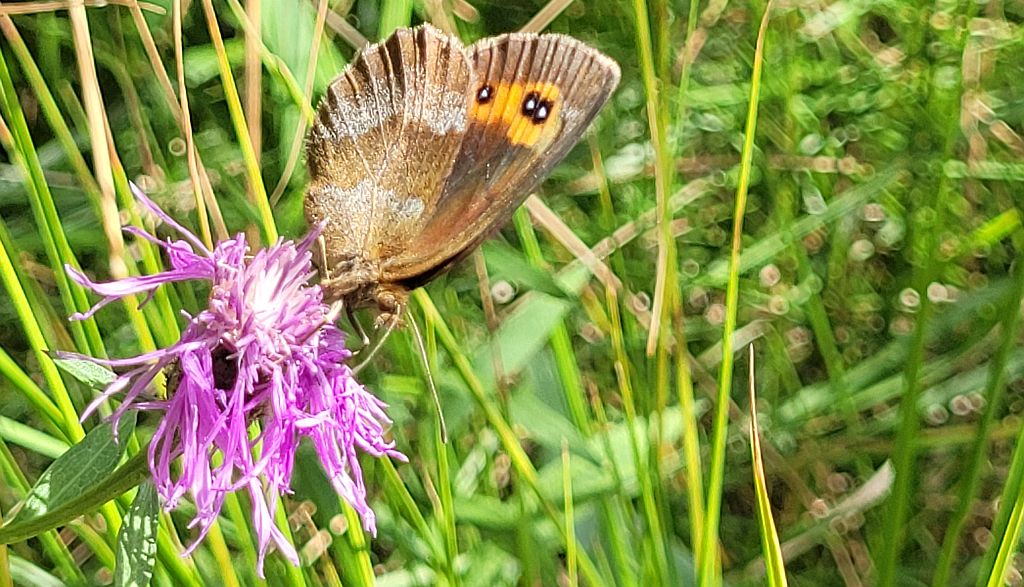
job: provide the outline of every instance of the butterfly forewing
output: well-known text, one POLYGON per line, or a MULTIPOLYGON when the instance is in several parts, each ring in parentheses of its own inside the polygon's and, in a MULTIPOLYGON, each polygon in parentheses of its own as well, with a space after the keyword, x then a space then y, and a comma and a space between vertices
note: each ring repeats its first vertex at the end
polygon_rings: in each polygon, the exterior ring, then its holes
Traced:
POLYGON ((307 159, 311 180, 305 203, 306 216, 312 226, 326 219, 324 233, 327 268, 338 270, 370 260, 388 259, 404 252, 411 237, 422 232, 435 210, 445 180, 450 174, 467 126, 468 91, 472 74, 469 61, 462 44, 431 27, 399 30, 384 42, 361 51, 348 69, 331 84, 320 106, 307 143, 307 159))
POLYGON ((610 96, 619 80, 619 68, 611 59, 572 38, 560 35, 511 34, 483 40, 467 49, 474 73, 467 112, 468 125, 453 167, 436 202, 436 208, 402 252, 382 262, 385 277, 414 288, 457 261, 502 224, 570 150, 610 96))

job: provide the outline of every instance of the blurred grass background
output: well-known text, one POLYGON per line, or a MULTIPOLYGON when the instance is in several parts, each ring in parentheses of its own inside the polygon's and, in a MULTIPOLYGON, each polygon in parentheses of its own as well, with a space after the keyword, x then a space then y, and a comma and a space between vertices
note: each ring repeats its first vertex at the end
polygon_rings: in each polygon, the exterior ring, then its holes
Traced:
MULTIPOLYGON (((174 216, 210 240, 244 229, 256 240, 304 234, 302 136, 322 90, 363 42, 426 19, 469 41, 521 28, 570 33, 614 57, 623 67, 623 83, 587 137, 484 252, 414 295, 451 438, 440 444, 420 359, 408 330, 395 333, 361 379, 391 404, 395 438, 410 464, 364 461, 380 531, 371 540, 325 482, 311 450, 301 450, 294 490, 284 509, 305 564, 299 571, 271 555, 267 585, 736 584, 853 585, 1022 585, 1024 561, 1015 555, 1022 524, 1024 457, 1017 449, 1024 403, 1024 357, 1018 325, 1024 284, 1021 182, 1024 178, 1024 2, 775 2, 759 54, 756 50, 763 2, 366 0, 125 0, 103 3, 20 2, 0 4, 0 146, 0 374, 0 504, 5 515, 51 460, 96 423, 76 418, 93 391, 56 371, 44 349, 75 349, 98 356, 124 357, 173 342, 182 323, 178 310, 197 311, 206 293, 168 287, 140 311, 137 298, 78 324, 64 318, 91 303, 60 269, 68 261, 103 279, 158 270, 160 257, 143 243, 122 240, 120 225, 141 222, 126 183, 134 180, 174 216), (755 390, 761 449, 751 453, 749 387, 755 390)), ((125 504, 110 503, 103 512, 10 548, 0 560, 0 579, 23 585, 98 584, 111 581, 113 534, 125 504)), ((222 522, 189 559, 177 556, 190 537, 188 510, 163 518, 154 584, 255 584, 253 535, 241 499, 230 499, 222 522)), ((138 435, 143 442, 154 423, 142 418, 138 435)))

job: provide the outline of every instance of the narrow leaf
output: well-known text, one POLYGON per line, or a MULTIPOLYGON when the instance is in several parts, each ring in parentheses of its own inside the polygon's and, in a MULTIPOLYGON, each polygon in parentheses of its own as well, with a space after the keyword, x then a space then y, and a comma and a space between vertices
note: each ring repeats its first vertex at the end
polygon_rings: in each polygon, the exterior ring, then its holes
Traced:
POLYGON ((754 349, 752 345, 748 347, 749 359, 749 386, 750 416, 749 431, 757 515, 767 577, 767 584, 773 587, 787 587, 787 582, 783 555, 774 521, 764 472, 759 430, 757 418, 755 387, 756 383, 754 361, 754 349))
POLYGON ((111 424, 104 423, 91 430, 83 440, 69 449, 44 472, 26 497, 11 522, 23 523, 43 515, 81 495, 105 480, 114 471, 124 452, 126 440, 134 430, 136 418, 135 412, 130 412, 121 418, 118 431, 120 442, 115 442, 111 424))
POLYGON ((159 506, 156 490, 152 482, 145 482, 140 485, 137 495, 126 513, 118 535, 114 581, 115 587, 143 587, 149 584, 152 574, 156 555, 159 506))
POLYGON ((61 369, 91 389, 103 389, 116 379, 117 375, 112 371, 102 366, 90 361, 79 359, 53 358, 53 362, 61 369))
POLYGON ((92 485, 90 489, 57 506, 52 506, 45 514, 34 517, 25 516, 0 528, 0 544, 9 544, 23 541, 47 531, 64 525, 86 512, 94 511, 104 504, 117 497, 145 480, 149 474, 146 451, 141 451, 100 482, 92 485))
POLYGON ((569 297, 567 293, 556 280, 551 273, 531 264, 524 258, 523 254, 500 242, 488 242, 483 245, 487 265, 492 274, 492 279, 504 279, 526 287, 530 289, 542 292, 557 298, 564 298, 569 297))

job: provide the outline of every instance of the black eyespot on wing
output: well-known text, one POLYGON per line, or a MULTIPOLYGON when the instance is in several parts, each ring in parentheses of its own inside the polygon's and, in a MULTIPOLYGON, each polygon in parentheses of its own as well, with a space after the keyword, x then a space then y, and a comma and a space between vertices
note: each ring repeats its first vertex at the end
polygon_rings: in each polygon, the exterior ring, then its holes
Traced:
POLYGON ((486 104, 490 102, 493 98, 494 94, 494 88, 488 84, 483 84, 478 90, 476 95, 476 99, 479 104, 486 104))
POLYGON ((548 117, 553 106, 552 102, 547 100, 542 100, 536 108, 532 117, 532 121, 536 124, 540 124, 547 120, 548 117))
POLYGON ((545 122, 549 116, 553 105, 552 101, 542 99, 538 92, 530 92, 525 96, 522 108, 522 114, 530 119, 535 124, 541 124, 545 122))
POLYGON ((532 119, 541 102, 540 94, 536 92, 531 92, 526 94, 522 107, 522 114, 532 119))

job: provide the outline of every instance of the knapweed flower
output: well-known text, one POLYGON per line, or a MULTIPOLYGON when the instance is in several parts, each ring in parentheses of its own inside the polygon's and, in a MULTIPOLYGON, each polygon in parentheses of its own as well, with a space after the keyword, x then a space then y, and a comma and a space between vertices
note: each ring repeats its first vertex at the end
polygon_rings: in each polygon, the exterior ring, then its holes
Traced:
POLYGON ((189 527, 200 528, 190 551, 201 541, 220 512, 227 493, 247 489, 253 509, 253 523, 259 543, 259 574, 270 542, 295 564, 299 564, 296 551, 273 521, 280 494, 289 492, 295 455, 301 437, 309 437, 334 488, 360 514, 365 530, 375 535, 375 516, 368 504, 357 452, 406 460, 383 436, 391 423, 384 411, 385 405, 356 381, 345 361, 352 355, 344 346, 344 333, 333 324, 337 313, 323 303, 320 286, 308 283, 314 275, 310 249, 320 231, 317 227, 301 242, 281 241, 251 254, 243 234, 220 242, 211 250, 136 189, 136 196, 145 208, 185 238, 163 242, 133 226, 125 230, 165 248, 171 268, 165 272, 106 283, 94 282, 70 266, 66 268, 73 280, 104 297, 89 312, 71 317, 81 320, 122 295, 145 293, 150 296, 162 284, 193 279, 210 283, 208 307, 189 319, 180 340, 172 346, 132 358, 116 360, 85 359, 124 370, 88 408, 87 415, 100 403, 123 392, 114 421, 130 409, 163 412, 148 451, 151 474, 166 509, 174 509, 185 493, 194 500, 197 512, 189 527), (166 399, 157 398, 151 390, 154 379, 164 370, 167 375, 166 399), (171 463, 180 458, 180 472, 174 473, 171 463))

